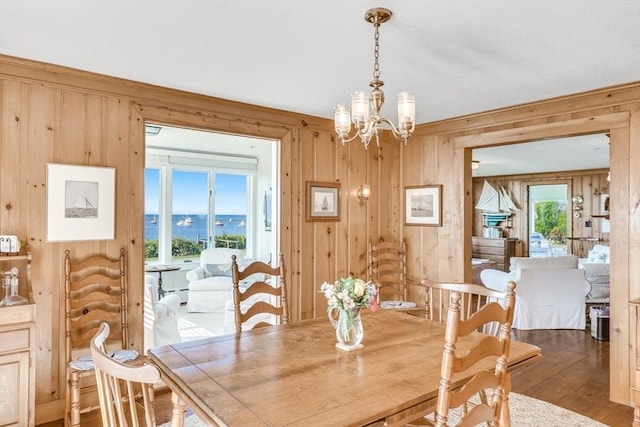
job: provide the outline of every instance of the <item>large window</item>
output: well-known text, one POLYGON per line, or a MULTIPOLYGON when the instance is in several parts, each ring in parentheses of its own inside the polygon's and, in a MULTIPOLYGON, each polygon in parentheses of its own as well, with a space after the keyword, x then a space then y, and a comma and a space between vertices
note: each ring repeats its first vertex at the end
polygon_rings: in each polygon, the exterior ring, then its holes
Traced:
POLYGON ((215 168, 192 167, 182 166, 176 167, 160 162, 145 169, 145 261, 171 264, 196 261, 204 247, 232 247, 246 251, 248 240, 247 230, 253 218, 247 213, 251 175, 245 171, 221 171, 215 168))
POLYGON ((530 225, 529 230, 529 257, 535 257, 558 256, 567 255, 567 185, 562 183, 557 185, 533 185, 529 186, 530 225))

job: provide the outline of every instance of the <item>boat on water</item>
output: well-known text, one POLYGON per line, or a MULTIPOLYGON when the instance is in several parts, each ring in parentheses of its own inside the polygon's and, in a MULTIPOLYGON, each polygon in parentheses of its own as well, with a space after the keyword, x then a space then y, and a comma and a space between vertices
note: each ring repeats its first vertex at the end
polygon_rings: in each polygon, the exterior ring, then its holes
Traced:
POLYGON ((213 224, 216 226, 224 226, 224 223, 220 221, 217 221, 213 224))
POLYGON ((238 225, 237 227, 245 227, 246 225, 246 224, 245 220, 241 220, 241 221, 238 225))
POLYGON ((482 213, 486 226, 491 227, 497 226, 499 222, 503 221, 512 216, 513 213, 519 209, 503 187, 495 188, 485 180, 480 198, 475 208, 483 211, 482 213))
POLYGON ((179 220, 176 224, 178 226, 187 227, 193 225, 193 220, 191 217, 187 216, 186 215, 183 219, 179 220))
POLYGON ((157 216, 154 215, 154 216, 150 221, 151 224, 157 224, 158 220, 157 222, 157 216))

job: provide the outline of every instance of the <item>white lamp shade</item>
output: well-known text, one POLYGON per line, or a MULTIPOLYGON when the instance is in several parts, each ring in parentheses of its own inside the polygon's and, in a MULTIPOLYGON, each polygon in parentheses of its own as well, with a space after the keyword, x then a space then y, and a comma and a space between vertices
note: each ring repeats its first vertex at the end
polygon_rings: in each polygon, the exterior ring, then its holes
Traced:
POLYGON ((337 135, 345 135, 349 133, 351 129, 351 119, 349 110, 347 106, 343 104, 339 104, 334 107, 335 128, 337 135))
POLYGON ((369 120, 369 97, 367 92, 361 91, 357 91, 352 94, 352 102, 351 109, 352 119, 354 123, 361 123, 365 122, 369 120))
POLYGON ((401 126, 405 124, 410 124, 414 123, 415 119, 415 97, 412 93, 408 92, 401 92, 397 95, 398 105, 398 121, 401 126))

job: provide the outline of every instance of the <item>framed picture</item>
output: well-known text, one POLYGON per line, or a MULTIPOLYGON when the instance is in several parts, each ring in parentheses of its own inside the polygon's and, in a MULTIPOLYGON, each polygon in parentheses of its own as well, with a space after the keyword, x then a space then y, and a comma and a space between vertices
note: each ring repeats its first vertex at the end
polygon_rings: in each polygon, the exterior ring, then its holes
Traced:
POLYGON ((423 186, 405 187, 405 225, 442 226, 442 185, 431 185, 429 186, 423 186))
POLYGON ((110 240, 115 238, 115 169, 107 167, 96 167, 47 163, 47 223, 46 228, 48 241, 110 240))
POLYGON ((306 202, 306 213, 305 217, 306 221, 340 221, 340 216, 339 207, 340 183, 332 182, 325 182, 307 181, 305 194, 306 202))

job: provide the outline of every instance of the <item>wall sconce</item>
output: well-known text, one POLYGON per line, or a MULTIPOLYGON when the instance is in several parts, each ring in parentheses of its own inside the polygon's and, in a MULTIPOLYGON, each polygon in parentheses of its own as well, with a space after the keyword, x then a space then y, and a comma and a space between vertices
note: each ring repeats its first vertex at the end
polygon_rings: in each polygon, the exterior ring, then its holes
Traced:
POLYGON ((480 161, 475 161, 474 159, 471 163, 471 168, 474 169, 478 169, 479 167, 480 161))
POLYGON ((357 191, 357 196, 361 203, 362 204, 366 203, 370 195, 370 186, 365 184, 364 183, 357 191))

